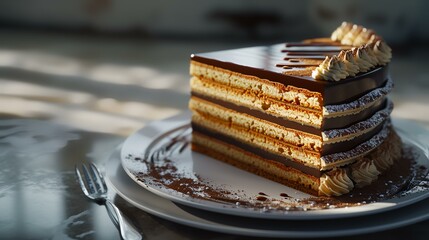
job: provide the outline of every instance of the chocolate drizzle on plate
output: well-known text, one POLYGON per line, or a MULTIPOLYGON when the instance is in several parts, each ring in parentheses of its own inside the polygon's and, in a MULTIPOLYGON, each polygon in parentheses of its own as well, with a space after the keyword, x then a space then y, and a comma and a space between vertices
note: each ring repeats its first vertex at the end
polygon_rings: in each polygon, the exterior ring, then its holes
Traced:
POLYGON ((282 193, 278 194, 282 197, 286 198, 290 197, 288 194, 284 193, 282 193))

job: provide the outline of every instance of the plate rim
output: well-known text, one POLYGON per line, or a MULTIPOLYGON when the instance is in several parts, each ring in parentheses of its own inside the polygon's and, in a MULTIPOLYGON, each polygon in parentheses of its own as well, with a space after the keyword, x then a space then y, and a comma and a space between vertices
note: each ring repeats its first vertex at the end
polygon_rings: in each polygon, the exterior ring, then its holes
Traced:
MULTIPOLYGON (((116 184, 117 178, 112 172, 119 169, 130 182, 126 186, 130 188, 136 188, 140 195, 145 194, 153 195, 161 201, 174 204, 174 201, 161 197, 145 189, 140 189, 140 185, 128 177, 117 158, 119 158, 119 150, 117 149, 109 156, 106 166, 105 164, 106 178, 107 182, 117 194, 130 204, 148 213, 179 224, 211 231, 230 234, 259 237, 273 237, 278 238, 287 237, 300 238, 323 237, 334 237, 349 236, 357 234, 365 234, 378 232, 406 226, 418 222, 429 219, 429 211, 417 211, 414 217, 403 219, 396 213, 393 215, 399 218, 395 222, 390 217, 390 222, 380 221, 381 224, 375 224, 364 227, 360 224, 354 224, 348 229, 339 228, 341 229, 324 231, 282 230, 264 229, 264 230, 247 227, 241 227, 225 225, 205 219, 204 222, 190 219, 183 219, 174 212, 162 211, 166 209, 154 209, 141 203, 138 199, 134 199, 116 184)), ((417 205, 428 206, 429 210, 429 199, 413 203, 414 207, 417 205)), ((350 219, 357 222, 362 219, 373 217, 365 215, 356 217, 350 219)), ((186 215, 198 217, 176 206, 174 211, 184 211, 186 215)), ((394 209, 393 212, 405 212, 404 208, 394 209)), ((289 222, 295 220, 289 219, 283 220, 276 220, 282 222, 289 222)), ((248 218, 254 221, 263 221, 263 219, 253 218, 248 218)), ((323 219, 313 220, 323 223, 323 219)), ((384 211, 374 215, 383 215, 384 211)), ((306 221, 297 221, 305 225, 306 221)), ((221 214, 227 217, 231 216, 227 214, 221 214)), ((196 209, 199 211, 205 211, 201 209, 196 209)), ((408 215, 411 212, 407 211, 408 215)))
MULTIPOLYGON (((224 214, 228 214, 236 216, 249 217, 265 219, 292 220, 305 220, 328 219, 337 219, 369 215, 404 207, 429 197, 429 190, 422 194, 415 194, 418 196, 412 197, 404 197, 405 201, 382 207, 375 205, 380 205, 380 202, 373 203, 357 206, 349 207, 348 210, 352 209, 357 211, 348 212, 344 211, 343 208, 293 212, 293 211, 286 214, 281 214, 263 213, 256 211, 245 210, 242 208, 233 208, 227 204, 217 203, 213 206, 215 202, 204 200, 191 201, 185 198, 169 194, 161 190, 149 186, 139 181, 133 173, 125 166, 127 159, 126 157, 128 153, 125 150, 129 143, 140 134, 142 134, 146 129, 150 128, 154 125, 160 124, 171 121, 178 121, 183 124, 185 124, 189 121, 191 114, 189 110, 188 110, 171 117, 152 122, 128 136, 122 145, 120 152, 122 167, 128 176, 141 187, 159 196, 187 206, 224 214), (205 201, 212 203, 208 205, 204 204, 205 201), (227 208, 229 210, 225 212, 227 208), (362 211, 357 210, 362 209, 362 211)), ((171 129, 177 128, 179 125, 170 126, 165 131, 156 133, 158 134, 151 137, 154 138, 163 134, 171 129)), ((394 125, 401 121, 410 122, 406 119, 399 119, 391 117, 394 125)), ((423 129, 427 133, 429 134, 428 130, 416 123, 416 127, 423 129)))

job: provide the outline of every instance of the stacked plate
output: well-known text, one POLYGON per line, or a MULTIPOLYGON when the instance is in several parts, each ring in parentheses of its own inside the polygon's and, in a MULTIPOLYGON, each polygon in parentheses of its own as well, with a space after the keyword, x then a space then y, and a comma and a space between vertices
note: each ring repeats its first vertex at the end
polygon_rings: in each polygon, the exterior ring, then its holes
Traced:
MULTIPOLYGON (((115 151, 111 156, 106 167, 109 181, 118 194, 133 205, 151 214, 182 224, 198 228, 226 233, 253 236, 276 237, 316 237, 339 236, 367 233, 395 228, 420 221, 429 218, 429 188, 422 186, 418 186, 408 194, 381 201, 358 206, 304 211, 277 211, 264 208, 247 207, 233 203, 219 201, 215 198, 201 198, 194 194, 187 194, 169 187, 165 184, 156 184, 167 179, 155 179, 163 174, 153 174, 154 168, 148 168, 146 160, 156 161, 157 166, 171 165, 182 174, 197 181, 203 179, 218 188, 223 188, 225 192, 239 192, 241 196, 256 196, 260 195, 280 197, 279 192, 290 201, 308 198, 306 194, 249 173, 197 153, 193 153, 186 144, 177 145, 176 150, 169 153, 169 158, 159 157, 166 154, 166 142, 176 139, 186 139, 190 117, 189 112, 168 119, 152 123, 130 136, 124 143, 121 150, 115 151), (164 159, 168 159, 168 163, 163 163, 164 159)), ((394 125, 404 142, 420 152, 418 161, 420 165, 429 166, 428 154, 429 131, 406 120, 394 119, 394 125)))

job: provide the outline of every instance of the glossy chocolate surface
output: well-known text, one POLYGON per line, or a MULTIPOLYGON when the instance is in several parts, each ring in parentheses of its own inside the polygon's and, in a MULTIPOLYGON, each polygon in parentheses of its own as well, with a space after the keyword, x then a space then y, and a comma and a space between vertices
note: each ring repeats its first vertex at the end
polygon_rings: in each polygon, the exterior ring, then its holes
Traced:
POLYGON ((323 104, 327 105, 344 103, 357 98, 373 89, 382 86, 388 75, 388 66, 377 67, 366 73, 359 74, 355 77, 352 77, 336 82, 316 80, 309 76, 303 77, 290 75, 286 74, 288 69, 300 68, 310 65, 305 63, 305 59, 317 59, 322 60, 325 56, 338 53, 342 48, 338 46, 314 44, 307 44, 296 43, 292 44, 279 44, 268 46, 262 46, 213 52, 196 54, 191 54, 191 60, 225 69, 243 74, 255 76, 284 84, 306 89, 321 93, 323 97, 323 104))

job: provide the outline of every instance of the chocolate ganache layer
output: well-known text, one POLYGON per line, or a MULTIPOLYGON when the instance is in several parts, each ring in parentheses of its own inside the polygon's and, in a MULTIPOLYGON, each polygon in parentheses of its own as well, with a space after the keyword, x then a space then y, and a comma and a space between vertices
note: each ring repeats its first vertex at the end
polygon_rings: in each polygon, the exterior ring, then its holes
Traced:
MULTIPOLYGON (((352 149, 364 142, 368 140, 376 134, 381 131, 383 127, 387 120, 388 119, 385 119, 367 131, 352 138, 345 141, 341 141, 333 143, 326 144, 322 144, 322 148, 317 153, 323 156, 324 155, 332 154, 338 152, 339 148, 342 151, 347 151, 352 149)), ((201 132, 202 127, 199 127, 197 123, 193 123, 193 128, 195 125, 197 131, 201 132)))
POLYGON ((310 126, 305 125, 292 121, 288 120, 285 118, 277 117, 259 110, 249 108, 244 106, 240 106, 230 102, 225 101, 195 92, 191 92, 191 96, 193 96, 213 103, 226 108, 231 109, 235 111, 247 114, 264 120, 278 124, 287 128, 292 128, 304 132, 309 133, 320 136, 324 130, 344 128, 366 119, 371 116, 376 112, 386 107, 386 100, 378 102, 372 106, 367 108, 356 114, 348 115, 340 117, 332 118, 324 118, 323 121, 322 128, 320 129, 310 126))
POLYGON ((262 149, 251 146, 250 145, 220 133, 208 130, 207 128, 201 127, 198 124, 192 123, 192 128, 194 132, 216 139, 220 140, 230 145, 234 146, 251 153, 264 158, 284 164, 286 166, 294 168, 302 172, 316 177, 321 177, 322 173, 319 169, 310 167, 275 154, 269 152, 262 149))
POLYGON ((310 59, 319 60, 329 55, 335 54, 345 47, 329 46, 325 46, 318 44, 313 45, 309 44, 297 46, 293 45, 277 44, 276 45, 245 48, 197 54, 191 54, 191 60, 205 64, 215 66, 242 74, 254 76, 287 85, 292 85, 299 88, 303 88, 312 91, 321 93, 323 97, 323 104, 325 105, 346 103, 356 99, 366 93, 383 85, 388 77, 388 65, 375 68, 365 73, 358 74, 357 76, 348 78, 337 82, 316 80, 310 76, 300 76, 288 75, 285 69, 295 66, 315 65, 317 63, 311 63, 310 59), (298 59, 304 57, 310 61, 300 63, 298 59), (288 48, 294 48, 296 51, 291 54, 288 48), (293 55, 298 53, 301 55, 293 55))

